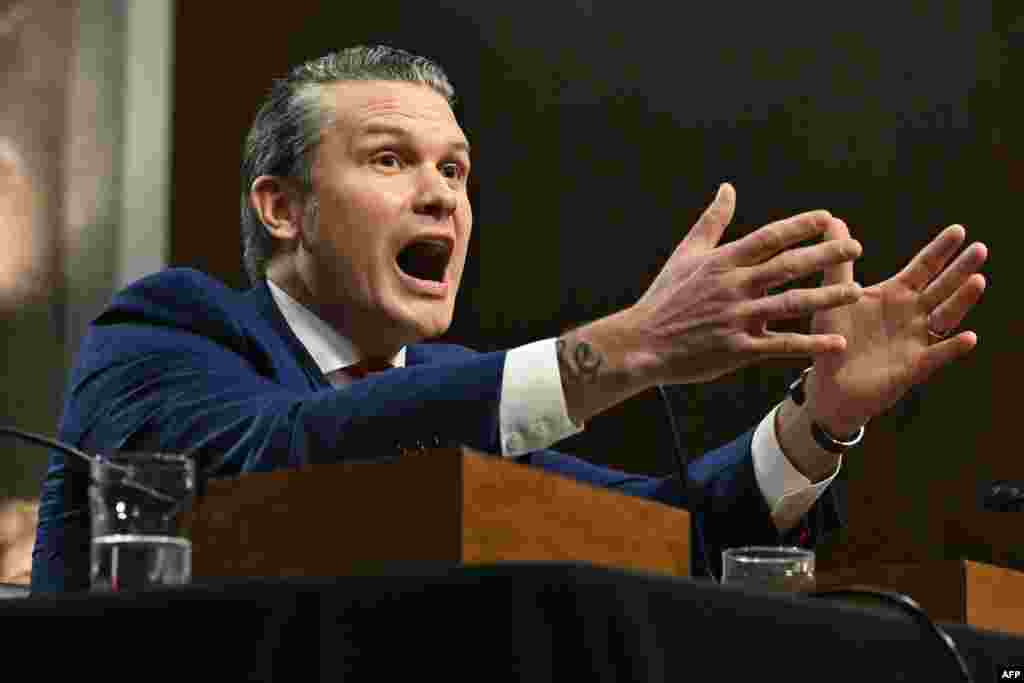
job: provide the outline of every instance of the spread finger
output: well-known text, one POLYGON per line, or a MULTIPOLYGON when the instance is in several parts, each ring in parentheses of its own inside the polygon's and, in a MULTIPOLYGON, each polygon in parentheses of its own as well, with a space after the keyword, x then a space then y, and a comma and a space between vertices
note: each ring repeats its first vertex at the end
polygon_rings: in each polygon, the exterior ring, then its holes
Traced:
POLYGON ((827 211, 819 210, 801 214, 769 224, 724 247, 724 256, 735 266, 752 266, 768 260, 783 250, 796 245, 801 242, 821 236, 828 227, 831 217, 827 211))
POLYGON ((961 253, 954 262, 927 286, 922 297, 922 304, 926 310, 931 310, 937 307, 958 291, 967 280, 983 266, 988 254, 985 245, 976 242, 961 253))
POLYGON ((750 268, 750 284, 753 291, 761 292, 821 271, 829 267, 850 262, 860 256, 862 248, 858 241, 850 239, 828 241, 817 245, 790 250, 778 255, 764 263, 750 268))
POLYGON ((738 317, 752 321, 766 321, 793 319, 811 315, 816 312, 850 304, 858 300, 861 294, 861 288, 854 283, 807 289, 795 289, 762 298, 740 302, 736 306, 735 312, 738 317))
POLYGON ((939 305, 929 316, 929 326, 935 331, 940 333, 952 330, 959 326, 968 313, 981 298, 986 286, 985 277, 979 274, 973 274, 961 285, 954 294, 939 305))
POLYGON ((843 351, 846 347, 846 340, 843 336, 834 334, 806 334, 783 332, 772 332, 751 341, 751 351, 763 358, 777 358, 804 357, 827 353, 843 351))
POLYGON ((966 236, 964 228, 958 225, 954 225, 945 229, 920 251, 915 256, 896 277, 915 291, 923 291, 928 284, 938 275, 949 261, 963 242, 966 236))

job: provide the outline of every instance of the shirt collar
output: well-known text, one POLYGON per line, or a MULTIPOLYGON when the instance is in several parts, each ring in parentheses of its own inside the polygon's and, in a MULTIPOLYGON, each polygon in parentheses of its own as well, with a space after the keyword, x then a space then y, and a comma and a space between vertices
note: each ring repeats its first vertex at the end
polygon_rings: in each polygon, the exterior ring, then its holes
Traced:
MULTIPOLYGON (((339 333, 309 309, 288 294, 268 278, 267 283, 273 298, 291 330, 310 354, 323 374, 327 375, 333 371, 353 365, 362 360, 351 341, 339 333)), ((405 363, 406 347, 402 347, 391 361, 394 367, 404 367, 405 363)))

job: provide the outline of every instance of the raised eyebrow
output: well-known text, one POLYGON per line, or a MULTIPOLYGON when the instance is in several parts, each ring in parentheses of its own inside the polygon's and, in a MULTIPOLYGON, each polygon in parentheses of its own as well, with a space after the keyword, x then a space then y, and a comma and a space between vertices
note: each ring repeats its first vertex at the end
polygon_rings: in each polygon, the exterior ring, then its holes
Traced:
MULTIPOLYGON (((363 140, 374 137, 387 136, 398 138, 408 142, 412 142, 412 135, 403 128, 391 126, 372 125, 367 127, 362 130, 359 138, 363 140)), ((469 156, 471 152, 471 146, 466 140, 456 140, 449 143, 449 148, 455 150, 464 152, 469 156)))

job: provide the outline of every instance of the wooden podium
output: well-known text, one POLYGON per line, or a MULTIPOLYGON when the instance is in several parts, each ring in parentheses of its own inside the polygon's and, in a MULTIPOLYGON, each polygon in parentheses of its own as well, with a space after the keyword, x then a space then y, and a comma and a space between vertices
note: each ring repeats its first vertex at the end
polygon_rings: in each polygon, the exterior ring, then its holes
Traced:
MULTIPOLYGON (((392 461, 332 464, 213 480, 188 514, 193 546, 193 576, 195 581, 255 578, 327 577, 376 573, 413 564, 459 565, 514 561, 573 561, 680 576, 690 576, 690 516, 687 511, 592 486, 466 448, 446 448, 392 461)), ((911 595, 933 619, 1024 635, 1024 573, 965 559, 904 562, 866 562, 849 567, 819 567, 818 588, 868 586, 911 595)))
POLYGON ((690 517, 687 511, 592 486, 466 448, 445 448, 394 461, 332 464, 213 480, 187 515, 193 546, 193 576, 196 581, 242 578, 325 577, 378 572, 410 563, 483 564, 501 561, 581 561, 598 565, 688 576, 690 556, 690 517))

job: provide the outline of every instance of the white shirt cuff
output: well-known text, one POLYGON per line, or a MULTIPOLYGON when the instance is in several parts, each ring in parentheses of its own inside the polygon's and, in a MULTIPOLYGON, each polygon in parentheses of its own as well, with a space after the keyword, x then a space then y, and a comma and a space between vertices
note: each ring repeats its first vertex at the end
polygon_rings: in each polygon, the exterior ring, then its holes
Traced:
POLYGON ((505 358, 500 404, 500 431, 503 456, 512 457, 548 447, 560 440, 582 431, 582 427, 574 424, 568 415, 557 358, 556 338, 539 341, 508 351, 505 358))
POLYGON ((813 505, 838 474, 842 463, 841 455, 835 470, 827 479, 814 484, 797 470, 784 454, 779 443, 775 425, 778 405, 760 422, 754 434, 751 448, 756 481, 768 505, 777 528, 783 532, 792 528, 813 505))

